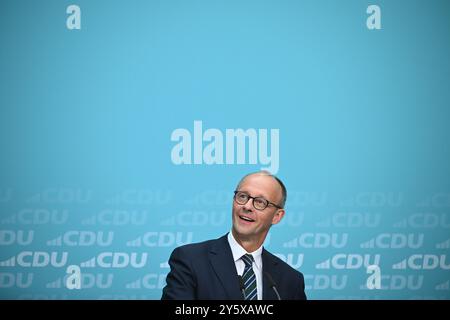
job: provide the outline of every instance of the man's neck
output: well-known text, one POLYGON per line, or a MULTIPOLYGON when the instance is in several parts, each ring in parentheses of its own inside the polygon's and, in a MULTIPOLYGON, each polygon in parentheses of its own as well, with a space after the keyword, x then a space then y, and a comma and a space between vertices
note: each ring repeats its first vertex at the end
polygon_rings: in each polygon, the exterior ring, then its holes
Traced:
POLYGON ((248 237, 249 238, 240 237, 232 228, 232 234, 237 243, 249 253, 251 253, 255 251, 259 248, 260 248, 264 241, 265 237, 265 236, 261 239, 252 238, 248 237))

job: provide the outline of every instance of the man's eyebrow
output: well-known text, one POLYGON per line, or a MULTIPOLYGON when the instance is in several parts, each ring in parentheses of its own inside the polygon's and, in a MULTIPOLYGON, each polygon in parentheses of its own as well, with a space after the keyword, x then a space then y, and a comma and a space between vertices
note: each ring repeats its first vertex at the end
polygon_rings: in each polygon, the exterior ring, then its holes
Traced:
MULTIPOLYGON (((254 197, 258 197, 263 198, 267 200, 267 197, 261 194, 257 194, 255 195, 251 195, 254 197)), ((250 192, 243 190, 239 190, 237 191, 243 192, 249 195, 250 195, 250 192)))

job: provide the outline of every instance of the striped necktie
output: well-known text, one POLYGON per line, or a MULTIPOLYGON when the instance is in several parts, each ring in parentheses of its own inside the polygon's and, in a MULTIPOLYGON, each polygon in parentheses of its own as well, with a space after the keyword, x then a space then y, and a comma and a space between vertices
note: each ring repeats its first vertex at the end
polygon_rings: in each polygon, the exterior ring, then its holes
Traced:
POLYGON ((245 254, 240 258, 244 261, 245 265, 244 271, 242 277, 244 285, 244 296, 245 300, 257 300, 257 294, 256 277, 252 267, 252 264, 254 260, 252 255, 248 254, 245 254))

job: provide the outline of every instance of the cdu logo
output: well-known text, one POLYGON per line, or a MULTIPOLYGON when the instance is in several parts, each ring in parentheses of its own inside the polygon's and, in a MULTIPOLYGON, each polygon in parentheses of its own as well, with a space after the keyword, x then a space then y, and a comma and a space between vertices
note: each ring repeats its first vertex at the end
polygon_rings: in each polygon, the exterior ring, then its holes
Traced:
POLYGON ((346 275, 331 275, 320 274, 316 275, 304 275, 305 281, 305 290, 325 290, 329 289, 336 290, 342 290, 346 288, 347 284, 348 276, 346 275))
POLYGON ((318 222, 316 225, 319 227, 326 227, 349 228, 362 228, 360 227, 369 228, 374 228, 379 226, 380 224, 381 215, 379 214, 362 213, 356 212, 338 212, 331 217, 323 221, 318 222))
POLYGON ((114 232, 110 231, 106 233, 102 231, 95 232, 91 231, 68 231, 54 239, 47 241, 47 246, 60 246, 64 245, 69 246, 108 246, 112 244, 113 240, 114 232))
POLYGON ((31 244, 33 241, 34 234, 34 230, 25 231, 23 230, 0 230, 0 245, 22 245, 22 246, 31 244))
POLYGON ((424 243, 424 233, 417 234, 409 233, 411 234, 395 233, 383 233, 378 235, 370 240, 359 245, 362 248, 370 248, 393 249, 402 249, 406 248, 417 249, 422 247, 424 243))
POLYGON ((103 252, 98 255, 86 261, 81 263, 80 266, 86 268, 93 268, 97 267, 104 268, 125 268, 129 266, 133 268, 142 268, 146 265, 147 261, 147 253, 141 253, 133 252, 129 253, 125 252, 103 252))
POLYGON ((10 217, 2 220, 2 223, 7 224, 16 224, 16 223, 24 225, 44 225, 48 224, 57 225, 61 225, 66 223, 69 215, 69 211, 65 209, 64 210, 48 209, 27 209, 22 210, 10 217))
POLYGON ((150 273, 152 274, 147 274, 143 277, 137 280, 131 282, 125 285, 125 288, 128 289, 132 290, 137 289, 161 289, 165 286, 166 282, 166 278, 167 274, 162 274, 150 273))
POLYGON ((398 263, 394 264, 392 267, 394 269, 398 269, 403 270, 401 269, 424 270, 433 270, 439 268, 445 270, 450 270, 450 262, 447 261, 447 256, 444 254, 439 255, 429 254, 414 254, 398 263))
POLYGON ((348 233, 339 234, 337 233, 302 233, 299 237, 289 241, 283 244, 283 247, 292 248, 292 247, 313 248, 342 248, 346 246, 348 241, 348 233))
POLYGON ((165 220, 161 222, 161 225, 166 226, 181 226, 185 227, 196 226, 221 226, 225 224, 229 216, 229 212, 225 211, 208 211, 198 210, 190 211, 192 210, 187 210, 181 212, 175 216, 165 220))
POLYGON ((62 204, 84 204, 89 202, 92 198, 92 191, 90 190, 73 189, 65 188, 60 189, 52 188, 48 188, 34 195, 27 200, 28 203, 42 203, 51 204, 55 203, 62 204))
POLYGON ((320 263, 316 264, 316 269, 328 269, 332 268, 337 269, 348 269, 346 270, 354 269, 358 269, 362 267, 367 267, 370 265, 379 265, 380 259, 380 254, 373 255, 365 254, 364 255, 358 254, 351 254, 339 253, 341 254, 336 254, 330 258, 320 263))
POLYGON ((106 200, 106 203, 109 205, 115 204, 113 205, 149 205, 153 204, 158 205, 163 205, 169 203, 172 197, 171 190, 161 190, 139 189, 126 189, 121 192, 110 199, 106 200))
POLYGON ((22 272, 17 273, 4 272, 0 273, 0 288, 13 288, 13 287, 22 289, 31 287, 31 286, 33 282, 34 274, 32 273, 20 273, 22 272))
POLYGON ((35 251, 23 251, 18 254, 6 260, 0 262, 0 267, 13 267, 17 266, 22 267, 38 267, 40 268, 49 266, 57 268, 63 267, 67 264, 68 252, 57 252, 35 251))
POLYGON ((193 233, 189 232, 184 233, 182 232, 148 232, 143 235, 133 240, 128 241, 125 245, 132 247, 138 247, 142 246, 151 247, 161 247, 180 246, 180 245, 192 243, 193 233))
MULTIPOLYGON (((407 226, 414 228, 435 228, 439 227, 446 228, 450 228, 450 220, 449 215, 444 213, 440 214, 432 213, 417 213, 412 215, 408 218, 408 222, 407 226)), ((403 227, 399 222, 396 226, 403 227)))
POLYGON ((144 210, 131 210, 133 211, 126 210, 110 209, 106 209, 101 211, 98 215, 82 221, 82 224, 87 225, 93 225, 97 224, 104 225, 120 226, 129 225, 137 225, 135 226, 144 225, 147 221, 147 217, 148 211, 144 210))
POLYGON ((328 198, 328 192, 318 192, 294 191, 290 191, 289 194, 289 206, 311 206, 322 207, 327 204, 328 198))

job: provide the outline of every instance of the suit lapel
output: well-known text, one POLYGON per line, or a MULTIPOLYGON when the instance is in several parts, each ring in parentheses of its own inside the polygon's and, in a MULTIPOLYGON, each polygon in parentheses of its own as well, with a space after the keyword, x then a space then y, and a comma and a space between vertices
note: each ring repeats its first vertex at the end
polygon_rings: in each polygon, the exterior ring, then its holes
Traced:
POLYGON ((242 295, 240 290, 236 267, 233 258, 230 246, 228 245, 227 235, 225 235, 212 244, 209 253, 209 258, 212 266, 228 297, 228 299, 238 300, 242 300, 242 295))
POLYGON ((267 277, 264 273, 268 273, 272 277, 276 284, 278 282, 277 279, 277 272, 276 268, 277 262, 271 258, 267 251, 264 248, 262 254, 263 270, 263 300, 276 300, 278 299, 273 288, 270 286, 270 282, 267 278, 267 277))

